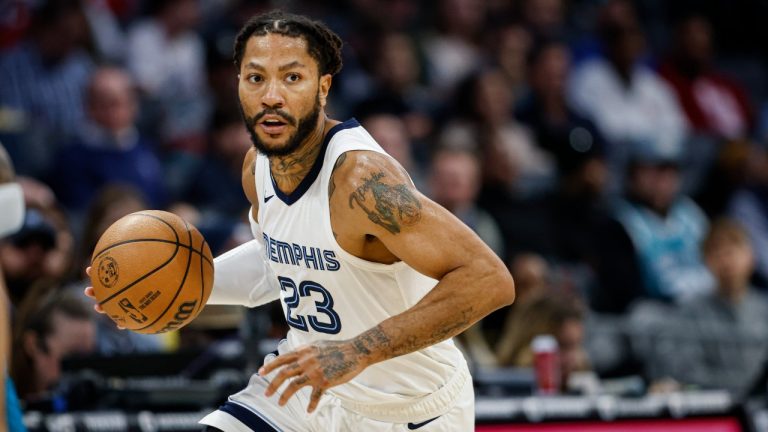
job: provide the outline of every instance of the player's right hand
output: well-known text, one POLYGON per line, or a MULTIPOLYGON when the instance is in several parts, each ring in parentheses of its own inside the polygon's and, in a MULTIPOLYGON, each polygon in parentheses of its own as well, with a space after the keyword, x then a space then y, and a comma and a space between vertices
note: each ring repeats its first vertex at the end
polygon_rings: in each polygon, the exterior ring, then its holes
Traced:
MULTIPOLYGON (((96 300, 93 286, 87 286, 84 290, 84 294, 95 301, 96 300)), ((93 309, 97 312, 101 314, 106 314, 102 307, 97 303, 93 304, 93 309)), ((91 272, 91 268, 90 266, 86 268, 86 273, 90 278, 91 272)), ((118 325, 116 326, 120 329, 123 330, 126 328, 118 325)))

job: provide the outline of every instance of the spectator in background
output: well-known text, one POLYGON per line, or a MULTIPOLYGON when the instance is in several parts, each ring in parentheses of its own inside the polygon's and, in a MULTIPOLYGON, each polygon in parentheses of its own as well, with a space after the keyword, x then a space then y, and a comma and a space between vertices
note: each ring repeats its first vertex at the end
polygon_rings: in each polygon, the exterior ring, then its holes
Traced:
POLYGON ((756 276, 761 288, 768 288, 768 151, 764 146, 754 145, 746 155, 747 161, 742 170, 747 173, 744 183, 731 194, 731 198, 727 205, 727 211, 728 215, 739 222, 747 232, 751 243, 756 262, 756 276))
POLYGON ((753 113, 746 95, 741 86, 715 70, 713 63, 714 50, 712 29, 708 20, 699 14, 685 17, 676 27, 675 38, 671 55, 660 68, 660 74, 672 86, 684 110, 691 128, 698 132, 728 139, 746 138, 753 128, 753 113))
MULTIPOLYGON (((363 117, 380 112, 387 112, 400 116, 405 123, 410 140, 421 142, 433 132, 432 118, 438 108, 435 99, 422 83, 424 72, 415 43, 406 33, 391 32, 383 34, 377 38, 374 49, 368 50, 371 67, 375 84, 372 94, 361 102, 354 110, 356 116, 363 117)), ((421 155, 420 160, 426 159, 427 155, 421 155)))
POLYGON ((565 20, 565 6, 563 0, 523 0, 520 6, 522 19, 526 26, 536 39, 544 39, 556 37, 563 37, 565 32, 564 24, 565 20))
POLYGON ((92 68, 92 61, 84 49, 87 37, 87 23, 79 1, 75 0, 46 1, 34 14, 28 37, 0 57, 0 108, 18 112, 22 118, 21 122, 24 126, 18 134, 7 141, 8 150, 17 162, 17 169, 20 173, 30 175, 43 175, 51 164, 56 144, 77 132, 84 118, 82 95, 92 68))
POLYGON ((704 388, 729 390, 737 397, 743 397, 755 383, 768 357, 768 324, 765 319, 768 314, 768 298, 754 290, 749 282, 754 266, 754 257, 747 234, 739 224, 731 220, 723 219, 714 222, 702 246, 705 261, 717 282, 716 292, 697 298, 681 308, 667 328, 659 329, 657 344, 667 346, 672 349, 658 350, 648 360, 653 363, 650 367, 658 377, 669 376, 683 384, 700 386, 704 388))
POLYGON ((426 181, 423 167, 419 165, 415 162, 414 149, 407 129, 406 122, 400 117, 391 114, 383 113, 374 113, 362 118, 362 123, 365 128, 381 146, 386 152, 396 160, 406 169, 415 185, 422 188, 421 190, 428 190, 425 183, 426 181))
POLYGON ((50 263, 56 253, 57 241, 56 229, 53 223, 41 210, 33 208, 27 208, 23 224, 20 230, 11 236, 0 241, 0 265, 5 276, 10 299, 13 306, 17 307, 24 301, 31 289, 36 283, 46 279, 54 279, 61 275, 52 269, 50 263))
POLYGON ((151 3, 154 10, 152 17, 137 23, 129 30, 127 63, 147 101, 147 111, 143 114, 160 119, 159 134, 166 145, 183 150, 201 152, 205 144, 204 132, 208 121, 209 109, 206 81, 204 43, 195 30, 199 20, 199 6, 197 0, 160 0, 151 3))
POLYGON ((588 371, 590 367, 589 360, 584 345, 584 316, 580 303, 574 299, 552 293, 548 293, 523 304, 508 318, 496 349, 498 359, 500 366, 533 367, 534 356, 530 344, 537 335, 553 335, 558 343, 561 377, 561 390, 568 390, 568 381, 574 372, 588 371))
POLYGON ((441 135, 441 142, 448 147, 464 147, 482 154, 486 185, 498 189, 498 196, 514 196, 527 197, 541 193, 551 187, 554 181, 555 168, 551 155, 537 146, 529 128, 517 121, 513 114, 513 95, 508 83, 503 74, 498 68, 482 69, 461 84, 458 90, 456 106, 459 110, 457 118, 444 128, 441 135))
MULTIPOLYGON (((125 215, 146 209, 147 205, 141 193, 128 186, 116 184, 108 184, 99 190, 91 201, 83 225, 83 237, 78 255, 77 265, 73 268, 77 273, 74 277, 75 281, 67 286, 65 290, 80 298, 85 299, 82 293, 85 286, 90 284, 88 277, 85 273, 85 269, 89 266, 96 245, 99 239, 109 226, 125 215)), ((163 337, 159 335, 142 334, 130 331, 123 331, 117 328, 112 320, 104 315, 88 309, 88 314, 96 329, 94 352, 104 356, 108 356, 147 352, 157 352, 163 350, 163 337)))
POLYGON ((506 78, 512 92, 514 102, 514 106, 528 95, 528 70, 526 66, 526 59, 531 48, 532 42, 532 38, 528 31, 522 25, 516 24, 508 24, 501 27, 494 32, 491 46, 495 47, 493 54, 494 60, 506 78))
POLYGON ((436 97, 443 99, 451 96, 451 91, 459 82, 468 77, 482 60, 482 52, 479 46, 485 19, 486 2, 481 0, 440 0, 437 5, 437 13, 438 21, 436 25, 437 32, 433 34, 427 34, 423 40, 424 51, 429 64, 430 86, 436 97))
POLYGON ((165 202, 162 167, 148 140, 139 133, 135 126, 138 109, 135 88, 129 75, 119 68, 103 67, 95 71, 87 88, 86 107, 88 122, 84 124, 75 140, 60 151, 50 181, 63 204, 78 216, 85 211, 86 207, 99 188, 108 183, 122 183, 133 186, 142 192, 151 206, 155 208, 161 207, 165 202))
POLYGON ((575 112, 566 99, 566 87, 570 66, 570 54, 567 46, 561 42, 543 40, 533 48, 528 58, 531 91, 518 112, 518 118, 532 129, 538 145, 552 154, 557 162, 558 182, 556 189, 545 200, 547 226, 543 230, 549 249, 539 249, 560 267, 569 266, 574 278, 581 279, 576 284, 583 290, 589 282, 589 267, 594 255, 594 239, 599 233, 599 227, 608 216, 608 208, 605 198, 608 181, 608 172, 605 159, 606 145, 604 138, 591 121, 575 112))
POLYGON ((52 398, 52 394, 61 377, 61 363, 63 359, 76 355, 86 355, 94 351, 95 343, 95 327, 88 307, 77 297, 65 292, 54 291, 43 290, 30 296, 19 309, 14 336, 14 345, 19 348, 13 352, 11 373, 18 386, 19 396, 28 404, 40 402, 52 398))
POLYGON ((467 150, 453 149, 440 149, 434 155, 429 178, 429 189, 431 198, 455 215, 476 232, 481 239, 500 257, 504 257, 504 241, 500 230, 495 220, 487 213, 478 207, 476 203, 481 184, 480 164, 475 155, 467 150))
MULTIPOLYGON (((528 58, 528 65, 531 91, 516 114, 519 120, 531 128, 539 146, 557 156, 570 147, 577 151, 581 148, 585 153, 593 148, 603 151, 606 147, 605 139, 590 120, 577 113, 572 107, 566 97, 567 84, 570 71, 570 54, 568 48, 564 43, 556 41, 543 41, 532 49, 528 58)), ((558 157, 559 164, 568 162, 558 157)))
POLYGON ((670 303, 681 302, 711 291, 712 281, 701 259, 700 246, 708 225, 707 218, 695 203, 687 197, 680 195, 680 151, 669 151, 652 142, 638 142, 633 145, 628 172, 628 189, 625 197, 616 204, 613 221, 607 222, 596 239, 598 286, 592 294, 592 307, 599 312, 623 313, 635 299, 648 298, 670 303))
POLYGON ((483 334, 490 346, 497 347, 504 332, 505 325, 518 310, 528 303, 545 295, 551 291, 550 274, 551 269, 547 262, 540 255, 529 252, 522 252, 517 254, 507 262, 511 273, 515 275, 516 291, 516 299, 515 303, 507 307, 495 311, 480 321, 483 334))
POLYGON ((209 139, 208 149, 204 157, 198 157, 183 153, 174 155, 174 159, 167 171, 169 180, 181 183, 173 187, 178 189, 177 199, 193 206, 198 210, 200 219, 197 225, 205 234, 214 252, 231 233, 232 227, 249 208, 249 204, 242 192, 242 163, 245 153, 253 146, 240 115, 236 110, 231 109, 227 111, 219 111, 214 116, 209 139))
POLYGON ((575 69, 568 87, 569 98, 579 112, 592 119, 611 145, 608 150, 609 164, 615 179, 622 179, 627 152, 633 141, 644 140, 656 142, 663 147, 673 148, 685 140, 687 132, 686 119, 671 88, 656 73, 640 62, 645 48, 645 37, 634 13, 614 14, 609 12, 616 8, 615 4, 623 4, 625 10, 632 11, 631 3, 627 0, 612 0, 603 7, 603 13, 598 24, 598 32, 604 47, 604 56, 587 60, 575 69))

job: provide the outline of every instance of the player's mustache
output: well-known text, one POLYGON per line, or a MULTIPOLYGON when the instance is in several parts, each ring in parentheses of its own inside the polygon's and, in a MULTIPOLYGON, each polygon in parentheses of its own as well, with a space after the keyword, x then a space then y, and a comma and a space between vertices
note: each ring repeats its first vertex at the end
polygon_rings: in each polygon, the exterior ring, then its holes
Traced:
POLYGON ((254 128, 260 119, 267 115, 278 115, 290 125, 295 126, 297 121, 294 117, 287 113, 279 109, 273 108, 267 108, 250 119, 251 126, 254 128))

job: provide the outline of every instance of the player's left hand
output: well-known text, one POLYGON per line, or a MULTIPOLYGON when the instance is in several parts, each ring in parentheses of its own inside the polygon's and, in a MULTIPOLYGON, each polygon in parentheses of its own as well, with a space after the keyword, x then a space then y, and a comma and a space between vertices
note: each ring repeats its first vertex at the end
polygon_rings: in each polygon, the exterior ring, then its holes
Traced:
POLYGON ((313 387, 307 412, 311 413, 315 410, 322 395, 329 388, 347 382, 356 376, 368 366, 366 359, 349 341, 323 341, 298 348, 292 352, 280 355, 274 360, 261 367, 258 372, 261 376, 265 376, 274 371, 278 371, 265 392, 266 397, 272 396, 288 378, 293 378, 281 395, 279 402, 280 407, 285 405, 292 395, 305 386, 313 387))

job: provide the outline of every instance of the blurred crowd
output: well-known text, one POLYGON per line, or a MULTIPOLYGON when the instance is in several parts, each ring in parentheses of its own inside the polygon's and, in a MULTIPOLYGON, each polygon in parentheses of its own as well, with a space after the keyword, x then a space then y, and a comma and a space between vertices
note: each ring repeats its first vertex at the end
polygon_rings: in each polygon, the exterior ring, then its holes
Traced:
POLYGON ((116 331, 112 322, 92 312, 82 296, 91 252, 102 232, 119 217, 144 208, 164 209, 178 213, 201 230, 216 255, 248 240, 247 202, 240 187, 241 159, 252 144, 238 112, 237 74, 232 61, 233 36, 250 16, 276 7, 322 19, 344 39, 344 70, 334 79, 327 112, 333 119, 357 118, 380 144, 407 169, 419 189, 463 220, 508 264, 519 290, 516 304, 498 311, 457 338, 474 369, 527 368, 533 364, 531 341, 539 334, 553 335, 559 345, 564 392, 595 391, 573 377, 588 375, 602 379, 639 375, 647 389, 722 388, 741 396, 765 391, 768 348, 768 102, 766 91, 765 2, 744 1, 737 9, 724 0, 677 1, 639 0, 336 0, 320 1, 176 0, 15 0, 3 6, 0 25, 0 141, 9 153, 28 208, 22 230, 0 241, 0 262, 11 304, 13 354, 10 369, 20 395, 28 404, 50 397, 60 378, 62 360, 78 356, 163 352, 203 346, 221 338, 245 339, 247 344, 280 337, 286 330, 278 304, 259 312, 227 309, 205 312, 195 324, 167 337, 116 331))

